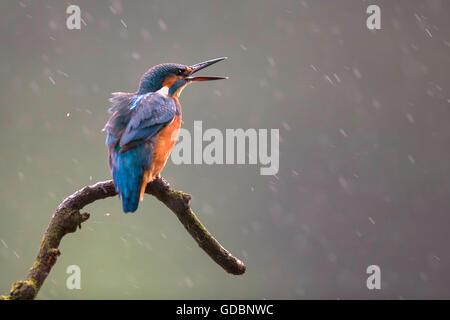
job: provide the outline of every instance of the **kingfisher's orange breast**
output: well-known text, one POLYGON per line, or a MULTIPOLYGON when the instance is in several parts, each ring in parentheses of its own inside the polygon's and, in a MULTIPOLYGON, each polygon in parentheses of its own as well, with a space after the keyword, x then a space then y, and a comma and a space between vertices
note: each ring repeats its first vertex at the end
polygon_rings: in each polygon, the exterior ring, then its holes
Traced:
POLYGON ((156 139, 155 147, 153 151, 153 155, 151 169, 151 175, 157 178, 164 167, 169 156, 176 142, 178 137, 181 124, 181 115, 176 115, 171 123, 157 134, 156 139))
POLYGON ((159 132, 156 136, 155 146, 153 150, 152 162, 150 165, 151 170, 146 170, 144 174, 143 181, 141 189, 141 201, 145 191, 146 185, 154 179, 159 177, 176 142, 178 137, 181 124, 181 113, 175 116, 172 122, 159 132))

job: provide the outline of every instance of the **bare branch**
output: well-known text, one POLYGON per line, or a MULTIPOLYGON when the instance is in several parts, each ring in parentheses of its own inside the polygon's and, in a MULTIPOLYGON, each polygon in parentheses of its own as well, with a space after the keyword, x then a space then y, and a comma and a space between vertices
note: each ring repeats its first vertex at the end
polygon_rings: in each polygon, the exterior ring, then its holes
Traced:
MULTIPOLYGON (((34 299, 54 265, 60 253, 58 248, 61 240, 66 234, 74 232, 90 217, 89 213, 79 213, 85 206, 99 200, 117 195, 112 179, 108 181, 99 182, 94 185, 85 187, 67 198, 58 206, 43 237, 37 257, 27 276, 26 280, 17 281, 12 286, 9 296, 1 296, 0 299, 34 299)), ((170 186, 164 179, 160 177, 147 185, 146 193, 153 195, 167 206, 175 214, 186 229, 204 251, 219 265, 226 271, 235 275, 244 274, 246 267, 243 262, 231 255, 207 230, 198 219, 190 207, 191 196, 183 192, 174 190, 170 186)))

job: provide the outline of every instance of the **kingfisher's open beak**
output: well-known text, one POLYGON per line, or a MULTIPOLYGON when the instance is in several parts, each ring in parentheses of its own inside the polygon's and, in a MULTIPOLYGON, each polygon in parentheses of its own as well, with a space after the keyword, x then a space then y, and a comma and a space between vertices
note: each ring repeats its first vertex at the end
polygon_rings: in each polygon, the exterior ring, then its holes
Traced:
POLYGON ((227 57, 220 57, 222 58, 218 58, 199 63, 191 66, 188 68, 192 69, 191 71, 185 79, 189 81, 206 81, 215 80, 228 79, 228 77, 209 77, 205 76, 199 77, 192 77, 191 75, 197 72, 198 71, 203 69, 211 65, 223 60, 227 59, 227 57))

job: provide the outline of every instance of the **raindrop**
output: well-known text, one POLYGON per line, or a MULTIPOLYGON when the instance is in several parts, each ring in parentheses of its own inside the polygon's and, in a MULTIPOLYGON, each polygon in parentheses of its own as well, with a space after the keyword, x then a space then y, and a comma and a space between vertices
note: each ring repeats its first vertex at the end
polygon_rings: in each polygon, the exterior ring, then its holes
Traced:
POLYGON ((167 26, 165 22, 163 21, 165 20, 159 19, 158 18, 158 23, 161 30, 163 31, 167 31, 167 26))
POLYGON ((114 15, 121 14, 123 10, 122 4, 120 0, 113 0, 112 3, 113 4, 109 7, 111 11, 114 15))
POLYGON ((339 176, 338 179, 338 181, 342 188, 347 189, 348 189, 349 186, 347 181, 343 176, 339 176))
POLYGON ((338 83, 342 82, 341 81, 340 79, 336 73, 333 74, 333 75, 338 83))
POLYGON ((348 137, 348 134, 343 130, 345 129, 339 129, 340 133, 345 137, 348 137))
POLYGON ((377 108, 377 110, 381 108, 381 104, 377 99, 373 98, 372 101, 372 105, 373 105, 376 110, 377 108))
POLYGON ((264 78, 261 78, 259 82, 260 87, 265 88, 267 88, 269 85, 268 81, 264 78))
POLYGON ((188 288, 192 288, 194 284, 193 283, 192 279, 188 276, 187 275, 184 279, 184 281, 186 285, 188 288))
POLYGON ((328 75, 324 75, 324 77, 331 85, 335 86, 334 82, 332 80, 328 75))
POLYGON ((267 59, 271 67, 275 67, 276 65, 274 58, 271 56, 267 56, 267 59))
POLYGON ((140 34, 143 40, 147 40, 146 41, 151 39, 151 37, 150 32, 146 29, 141 29, 141 30, 140 34))
POLYGON ((66 73, 58 69, 57 71, 56 69, 56 72, 62 75, 67 78, 70 76, 66 73))
POLYGON ((210 205, 206 203, 202 207, 202 213, 203 211, 206 215, 210 215, 214 214, 214 208, 210 205))
POLYGON ((328 259, 331 263, 335 263, 337 261, 337 257, 336 254, 332 253, 329 253, 328 255, 328 259))
POLYGON ((57 31, 58 27, 57 23, 53 20, 50 20, 48 24, 49 28, 53 31, 57 31))
POLYGON ((415 121, 413 117, 412 114, 408 113, 407 112, 406 116, 408 120, 412 125, 413 123, 414 125, 415 121))
POLYGON ((357 79, 361 79, 362 77, 362 76, 359 70, 355 67, 352 69, 354 74, 357 79))
POLYGON ((137 61, 138 59, 139 61, 141 57, 139 53, 135 51, 131 53, 131 55, 133 59, 137 61))
POLYGON ((33 80, 30 84, 30 86, 31 90, 35 93, 38 93, 40 89, 38 84, 34 81, 33 80))
POLYGON ((423 272, 421 272, 420 271, 419 276, 422 281, 426 281, 428 280, 428 276, 423 272))

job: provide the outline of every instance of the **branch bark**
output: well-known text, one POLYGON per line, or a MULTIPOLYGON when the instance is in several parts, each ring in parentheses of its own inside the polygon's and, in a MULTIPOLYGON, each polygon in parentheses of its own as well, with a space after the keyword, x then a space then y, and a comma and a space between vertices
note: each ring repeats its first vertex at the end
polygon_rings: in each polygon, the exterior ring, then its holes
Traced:
MULTIPOLYGON (((37 257, 25 280, 18 281, 14 283, 8 296, 1 296, 0 300, 34 299, 61 253, 58 248, 62 239, 66 234, 75 232, 90 217, 90 213, 79 213, 84 207, 96 201, 117 195, 113 181, 99 182, 91 186, 87 186, 68 197, 57 208, 43 237, 37 257)), ((165 179, 161 178, 153 181, 147 185, 146 192, 154 196, 168 207, 177 217, 186 229, 202 249, 219 265, 227 272, 236 275, 242 275, 246 269, 245 264, 235 257, 220 244, 208 231, 198 219, 190 207, 191 196, 181 191, 173 190, 165 179)))

